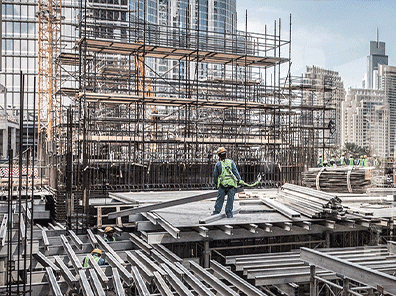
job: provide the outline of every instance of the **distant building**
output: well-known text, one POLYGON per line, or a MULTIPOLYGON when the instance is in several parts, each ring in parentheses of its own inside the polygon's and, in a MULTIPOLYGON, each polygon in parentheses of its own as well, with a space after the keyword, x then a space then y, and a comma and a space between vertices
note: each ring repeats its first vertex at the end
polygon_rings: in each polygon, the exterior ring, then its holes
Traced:
POLYGON ((342 143, 354 143, 362 147, 369 147, 372 155, 376 155, 383 158, 389 156, 390 152, 389 129, 390 131, 389 118, 389 105, 386 100, 385 92, 382 90, 360 89, 350 88, 345 100, 342 104, 342 143))
MULTIPOLYGON (((307 66, 304 76, 304 84, 308 84, 314 86, 322 86, 316 92, 313 104, 324 104, 335 108, 335 110, 327 111, 325 118, 325 125, 329 125, 330 121, 335 121, 331 124, 334 126, 334 130, 329 130, 329 134, 324 136, 331 139, 329 144, 333 144, 339 146, 341 145, 341 104, 345 98, 345 91, 343 83, 338 72, 314 66, 307 66)), ((317 117, 324 118, 318 114, 314 114, 314 117, 317 117)), ((323 111, 315 111, 315 113, 321 112, 323 111)))
POLYGON ((378 73, 380 84, 380 89, 384 90, 387 101, 389 105, 390 111, 390 119, 389 117, 390 125, 390 130, 389 134, 390 144, 390 156, 395 156, 396 146, 396 67, 392 66, 384 65, 379 64, 378 73))
POLYGON ((385 42, 379 42, 377 34, 377 41, 370 41, 370 54, 367 58, 367 72, 363 80, 362 86, 366 89, 379 89, 380 87, 378 73, 378 65, 388 65, 388 57, 385 53, 385 42))

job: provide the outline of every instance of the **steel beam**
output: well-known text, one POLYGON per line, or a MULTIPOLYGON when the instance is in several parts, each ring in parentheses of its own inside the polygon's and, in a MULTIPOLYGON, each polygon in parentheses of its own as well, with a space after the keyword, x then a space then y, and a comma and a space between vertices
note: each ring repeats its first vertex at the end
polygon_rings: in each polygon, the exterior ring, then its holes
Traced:
POLYGON ((155 249, 170 261, 173 262, 183 262, 183 259, 182 259, 171 251, 168 248, 161 244, 155 244, 153 245, 154 249, 155 249))
POLYGON ((165 208, 184 204, 203 200, 216 197, 217 195, 217 191, 210 191, 210 192, 190 197, 182 198, 174 200, 162 202, 155 204, 144 206, 139 207, 132 209, 122 210, 118 212, 112 212, 108 214, 108 218, 110 219, 114 219, 118 217, 121 217, 139 213, 143 212, 147 212, 158 209, 161 209, 165 208))
POLYGON ((180 237, 180 231, 179 229, 175 227, 156 213, 153 213, 154 217, 155 216, 157 224, 159 225, 173 237, 176 239, 179 239, 180 237))
MULTIPOLYGON (((258 275, 254 276, 256 286, 262 286, 280 284, 291 283, 310 282, 310 271, 304 272, 298 271, 296 272, 287 272, 280 274, 271 275, 271 274, 267 275, 263 275, 259 273, 258 275)), ((335 273, 328 271, 323 270, 315 272, 322 277, 335 277, 335 273)))
POLYGON ((232 236, 233 234, 233 227, 230 225, 217 225, 219 226, 215 226, 216 228, 221 230, 226 234, 232 236))
POLYGON ((125 296, 125 291, 123 287, 119 273, 117 268, 112 268, 113 276, 113 284, 115 292, 117 296, 125 296))
POLYGON ((94 259, 92 255, 90 254, 88 254, 89 261, 90 266, 95 270, 98 275, 100 280, 102 283, 103 284, 107 284, 109 281, 108 277, 106 275, 102 269, 94 259))
POLYGON ((276 210, 285 216, 291 219, 301 218, 301 214, 291 209, 284 204, 272 199, 266 198, 260 198, 261 201, 266 205, 276 210))
POLYGON ((91 284, 92 282, 92 286, 95 292, 95 295, 98 296, 106 296, 105 292, 99 279, 95 270, 93 269, 89 269, 91 284))
POLYGON ((142 277, 139 272, 136 266, 132 266, 131 269, 131 273, 133 277, 136 287, 140 296, 150 296, 150 294, 144 282, 142 277))
POLYGON ((151 283, 154 276, 150 269, 143 263, 133 254, 129 251, 126 251, 127 259, 131 264, 132 266, 136 266, 138 267, 146 282, 151 283))
POLYGON ((198 264, 193 261, 189 261, 190 267, 190 268, 194 273, 196 277, 200 278, 203 282, 207 283, 217 291, 220 295, 227 296, 238 296, 239 294, 237 293, 228 286, 218 278, 211 273, 209 272, 198 264))
POLYGON ((144 254, 140 251, 136 251, 135 253, 136 255, 152 272, 156 271, 160 273, 162 277, 166 275, 166 273, 159 265, 154 262, 144 254))
POLYGON ((111 248, 109 244, 105 242, 103 238, 99 235, 96 235, 96 240, 97 238, 98 243, 102 249, 106 251, 106 253, 110 253, 115 259, 119 261, 119 263, 124 264, 124 262, 114 250, 115 249, 111 248))
POLYGON ((1 225, 0 230, 0 234, 1 246, 3 246, 5 245, 7 229, 8 215, 9 214, 4 214, 1 225))
POLYGON ((212 260, 210 262, 211 267, 216 273, 220 275, 228 281, 234 286, 241 291, 250 296, 267 296, 266 294, 262 292, 258 289, 235 274, 231 271, 216 261, 212 260))
POLYGON ((63 235, 60 236, 62 244, 67 254, 67 255, 73 266, 76 271, 82 269, 83 267, 80 261, 77 257, 74 251, 69 243, 67 239, 67 238, 63 235))
POLYGON ((85 273, 85 270, 79 270, 78 273, 80 277, 79 282, 83 292, 84 296, 95 296, 90 285, 85 273))
POLYGON ((87 229, 87 232, 88 238, 92 247, 95 248, 97 248, 98 244, 97 240, 91 229, 87 229))
POLYGON ((396 277, 359 265, 338 258, 318 251, 302 247, 301 250, 301 259, 310 263, 343 275, 348 278, 365 284, 376 289, 382 290, 393 295, 396 295, 396 277))
POLYGON ((71 272, 70 270, 65 264, 62 259, 58 256, 54 256, 55 262, 55 263, 59 268, 62 275, 66 282, 68 283, 69 287, 73 288, 78 282, 78 281, 71 272))
POLYGON ((246 225, 240 225, 240 227, 245 229, 254 234, 257 234, 258 232, 258 225, 254 224, 248 224, 246 225))
POLYGON ((63 294, 61 290, 59 285, 58 284, 56 278, 52 269, 53 268, 47 267, 46 266, 46 270, 48 281, 50 285, 51 290, 54 296, 62 296, 63 294))
POLYGON ((42 236, 43 242, 47 250, 48 250, 49 245, 50 245, 47 235, 46 231, 43 229, 42 232, 42 236))
POLYGON ((161 275, 156 271, 153 272, 154 277, 154 281, 157 287, 160 292, 161 296, 174 296, 173 292, 170 289, 161 275))
POLYGON ((136 235, 132 233, 130 233, 130 241, 131 241, 142 250, 146 252, 149 255, 152 248, 152 246, 148 244, 143 240, 136 235))
POLYGON ((69 235, 71 239, 75 245, 79 250, 82 250, 82 246, 83 244, 79 237, 73 232, 75 231, 69 230, 68 231, 69 235))
POLYGON ((175 264, 179 269, 183 271, 185 275, 184 280, 196 291, 198 295, 205 296, 215 296, 207 287, 190 272, 181 264, 181 263, 177 262, 175 264))
POLYGON ((120 262, 110 253, 106 253, 106 258, 110 265, 113 267, 117 268, 120 273, 121 278, 129 285, 131 285, 133 280, 132 276, 120 262))
POLYGON ((180 280, 170 269, 166 264, 162 263, 161 266, 167 274, 167 279, 168 281, 177 292, 180 296, 193 296, 193 292, 192 294, 189 290, 180 280))
POLYGON ((160 254, 160 253, 155 250, 152 250, 151 255, 156 261, 162 263, 167 264, 179 278, 182 278, 184 276, 184 272, 177 267, 176 266, 176 265, 171 262, 166 258, 160 254))
POLYGON ((196 230, 199 234, 201 236, 205 238, 209 237, 209 230, 208 228, 203 226, 198 226, 200 227, 195 228, 196 230))
POLYGON ((51 261, 43 254, 40 251, 35 254, 33 254, 33 255, 38 262, 44 267, 51 267, 53 271, 57 273, 60 272, 60 269, 51 261))
POLYGON ((25 229, 26 225, 23 217, 22 215, 19 217, 20 221, 20 235, 23 240, 25 237, 25 229))

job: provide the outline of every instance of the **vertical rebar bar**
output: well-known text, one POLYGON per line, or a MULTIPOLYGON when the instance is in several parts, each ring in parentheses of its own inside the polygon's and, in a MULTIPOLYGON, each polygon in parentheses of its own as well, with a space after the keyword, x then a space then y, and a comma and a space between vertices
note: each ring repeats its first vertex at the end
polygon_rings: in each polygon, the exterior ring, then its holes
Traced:
POLYGON ((31 206, 31 216, 30 227, 31 225, 30 234, 30 251, 29 255, 30 259, 30 265, 29 263, 30 268, 29 287, 29 295, 31 296, 32 294, 32 280, 33 268, 31 262, 32 264, 33 256, 33 252, 32 248, 33 244, 33 240, 34 218, 34 195, 35 167, 35 158, 36 136, 36 77, 34 77, 33 90, 33 132, 32 155, 32 183, 31 206))
POLYGON ((17 244, 18 242, 17 249, 17 276, 18 280, 17 289, 17 295, 20 291, 19 283, 20 269, 21 244, 21 218, 22 210, 21 212, 22 204, 22 189, 23 173, 22 175, 23 167, 23 131, 24 109, 24 76, 21 70, 20 75, 20 108, 19 113, 20 111, 19 121, 20 119, 19 126, 19 155, 18 162, 19 160, 18 169, 19 173, 18 196, 18 220, 17 227, 18 227, 16 232, 18 237, 17 244))

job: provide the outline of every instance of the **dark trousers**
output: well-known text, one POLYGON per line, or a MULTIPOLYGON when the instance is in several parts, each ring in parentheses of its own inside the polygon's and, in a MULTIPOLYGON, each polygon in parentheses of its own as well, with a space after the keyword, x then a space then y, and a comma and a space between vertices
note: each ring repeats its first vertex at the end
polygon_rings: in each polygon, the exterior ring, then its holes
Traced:
POLYGON ((216 200, 213 214, 219 214, 221 211, 223 206, 225 195, 227 195, 227 200, 226 204, 225 209, 226 216, 230 218, 233 217, 233 204, 236 191, 236 187, 224 187, 220 186, 217 193, 217 198, 216 200))

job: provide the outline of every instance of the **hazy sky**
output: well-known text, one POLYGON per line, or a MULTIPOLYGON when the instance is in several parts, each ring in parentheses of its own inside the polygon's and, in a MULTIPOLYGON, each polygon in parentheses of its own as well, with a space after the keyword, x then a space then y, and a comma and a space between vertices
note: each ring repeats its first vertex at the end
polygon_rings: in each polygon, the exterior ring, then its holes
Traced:
POLYGON ((238 28, 244 31, 245 25, 245 13, 247 8, 248 18, 248 31, 263 32, 266 23, 268 32, 273 32, 274 20, 281 18, 282 30, 282 37, 289 37, 289 17, 292 13, 292 75, 301 75, 307 66, 315 65, 340 72, 345 88, 354 87, 361 87, 361 82, 367 67, 366 57, 369 53, 369 41, 376 41, 376 31, 379 27, 379 40, 386 42, 386 53, 389 58, 389 65, 396 66, 396 0, 237 0, 238 28))

